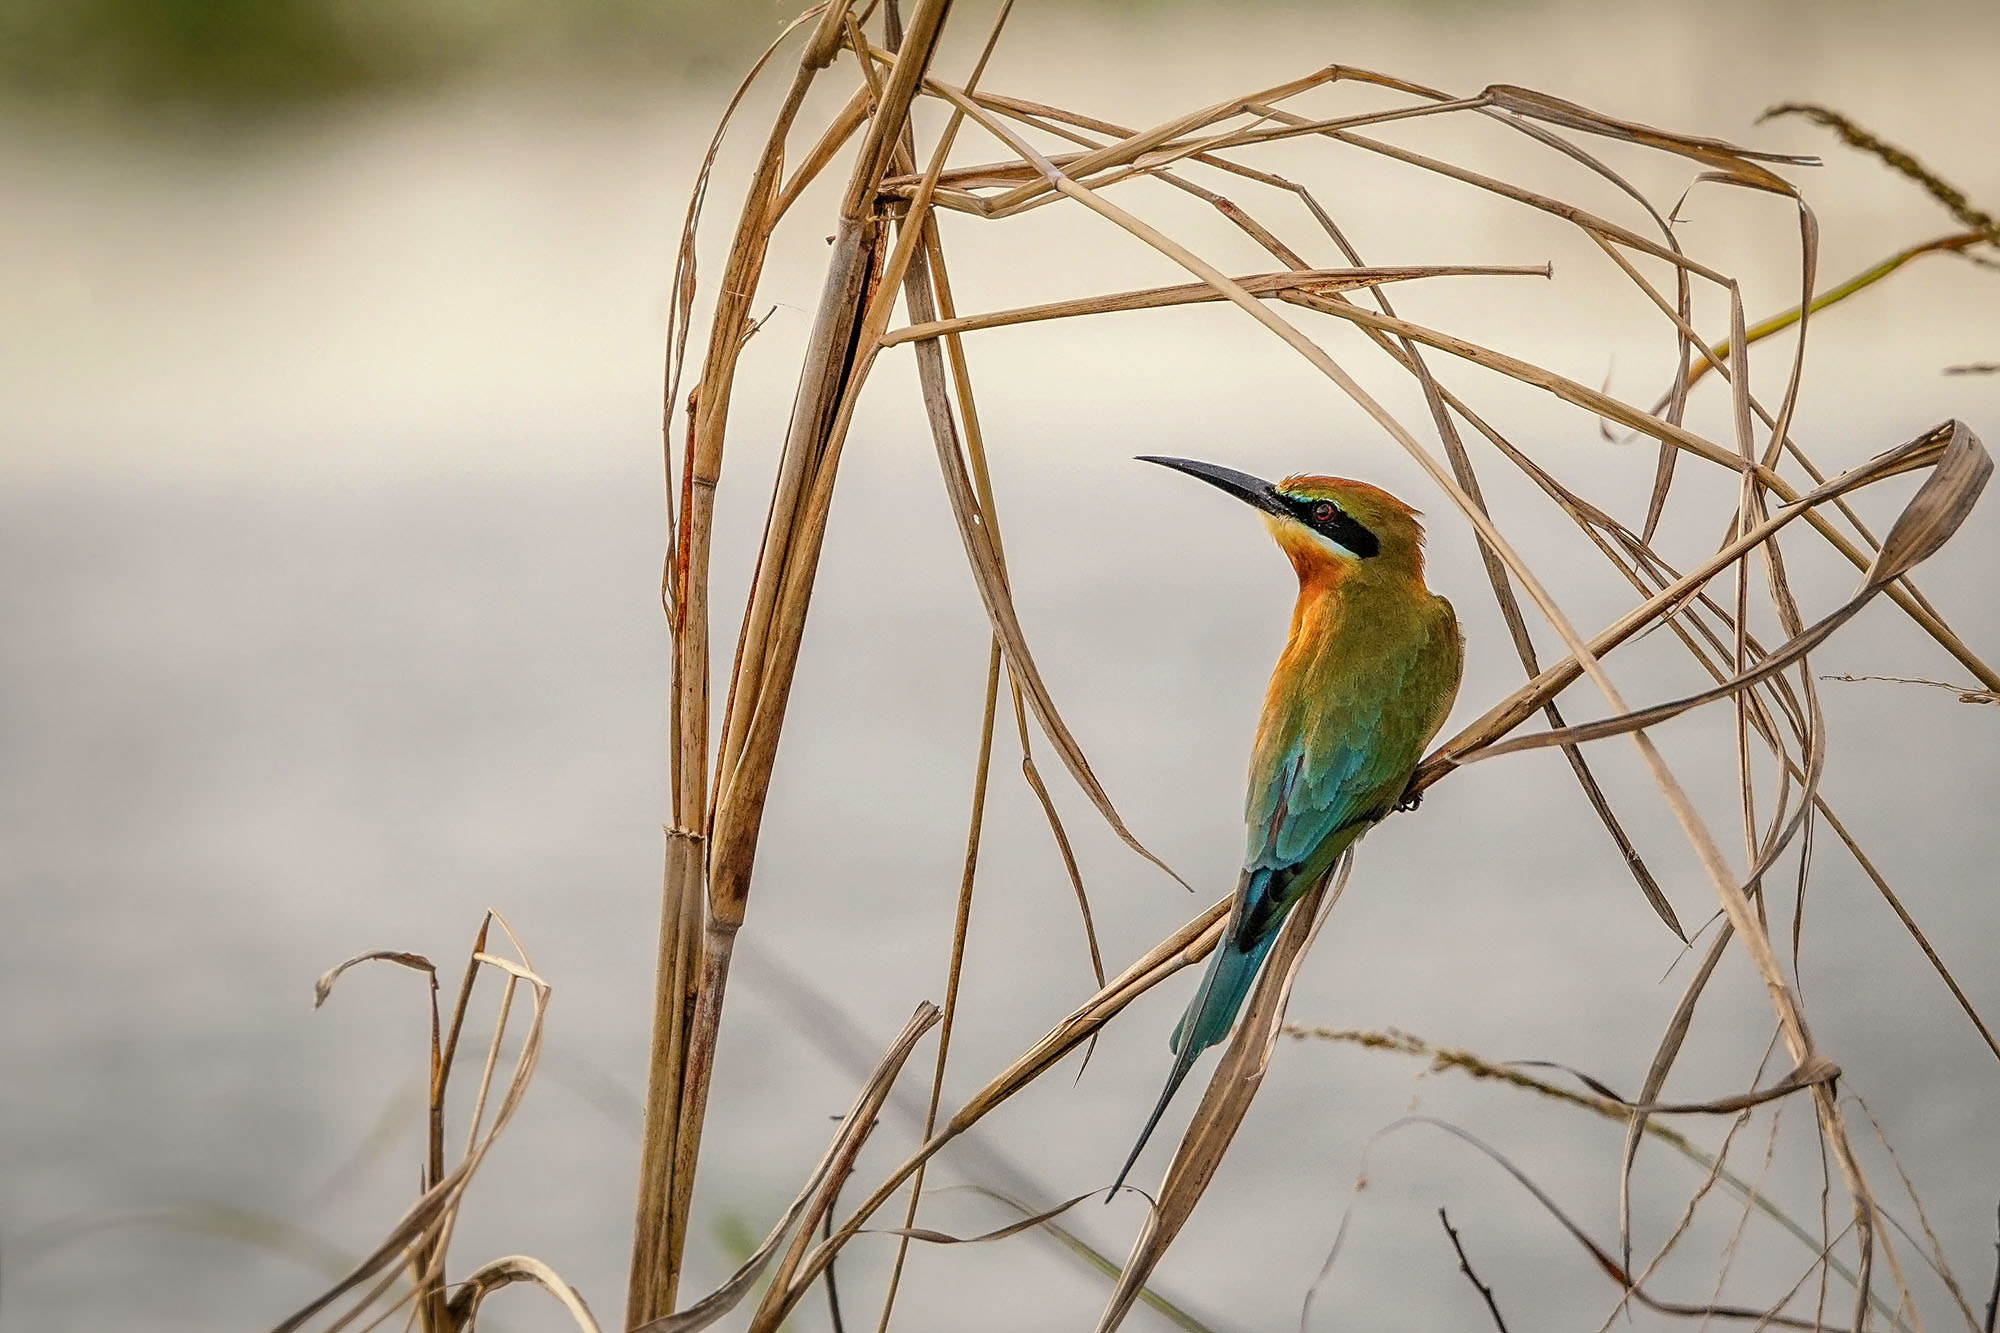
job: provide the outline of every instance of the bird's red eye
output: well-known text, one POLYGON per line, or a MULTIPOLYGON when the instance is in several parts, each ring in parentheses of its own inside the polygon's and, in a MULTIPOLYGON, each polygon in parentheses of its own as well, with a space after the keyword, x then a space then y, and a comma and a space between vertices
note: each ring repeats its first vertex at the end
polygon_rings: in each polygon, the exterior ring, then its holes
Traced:
POLYGON ((1322 501, 1315 504, 1311 511, 1313 520, 1318 523, 1323 523, 1332 519, 1336 512, 1336 507, 1330 502, 1322 501))

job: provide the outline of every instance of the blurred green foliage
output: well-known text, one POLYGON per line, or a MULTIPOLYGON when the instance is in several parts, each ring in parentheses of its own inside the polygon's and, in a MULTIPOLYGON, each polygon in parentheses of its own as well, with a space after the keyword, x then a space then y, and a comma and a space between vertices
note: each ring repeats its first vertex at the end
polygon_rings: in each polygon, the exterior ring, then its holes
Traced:
POLYGON ((624 66, 654 78, 690 79, 732 67, 777 32, 798 6, 763 0, 132 0, 0 0, 0 92, 14 102, 73 104, 138 113, 168 105, 232 115, 275 112, 357 94, 437 84, 482 69, 532 69, 577 64, 624 66))
POLYGON ((371 31, 370 17, 328 0, 8 0, 0 19, 0 72, 15 91, 39 97, 108 96, 140 102, 189 99, 235 104, 314 99, 408 74, 416 52, 405 34, 371 31))

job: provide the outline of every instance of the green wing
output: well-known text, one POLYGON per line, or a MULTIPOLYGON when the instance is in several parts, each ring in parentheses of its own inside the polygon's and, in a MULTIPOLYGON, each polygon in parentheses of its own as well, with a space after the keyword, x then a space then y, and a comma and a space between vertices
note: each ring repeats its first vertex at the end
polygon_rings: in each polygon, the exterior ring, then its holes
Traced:
POLYGON ((1368 826, 1391 810, 1455 699, 1462 667, 1462 644, 1449 602, 1435 597, 1418 621, 1397 635, 1346 633, 1274 680, 1253 763, 1246 815, 1245 901, 1235 937, 1247 946, 1275 930, 1286 910, 1368 826))

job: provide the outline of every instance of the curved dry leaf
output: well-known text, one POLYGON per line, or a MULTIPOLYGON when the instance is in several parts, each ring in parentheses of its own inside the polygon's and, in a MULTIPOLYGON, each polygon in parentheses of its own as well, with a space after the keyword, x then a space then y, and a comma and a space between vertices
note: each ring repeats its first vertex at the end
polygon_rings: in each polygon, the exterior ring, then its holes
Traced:
POLYGON ((1960 422, 1953 421, 1947 450, 1931 475, 1896 520, 1855 596, 1763 658, 1757 665, 1709 689, 1691 695, 1591 723, 1500 741, 1459 757, 1467 762, 1552 745, 1567 745, 1642 730, 1702 705, 1728 698, 1770 679, 1804 656, 1854 616, 1876 595, 1943 546, 1968 516, 1993 472, 1994 463, 1976 436, 1960 422))
MULTIPOLYGON (((1022 689, 1041 728, 1075 780, 1116 835, 1134 851, 1192 891, 1185 880, 1132 833, 1094 773, 1086 755, 1061 716, 1030 651, 1011 596, 1003 565, 987 525, 981 520, 970 474, 966 467, 948 397, 941 353, 935 338, 916 342, 920 382, 936 452, 955 520, 994 634, 1003 644, 1011 674, 1022 689)), ((911 258, 905 282, 913 317, 920 323, 936 316, 929 284, 929 246, 919 246, 911 258)))
POLYGON ((437 983, 435 965, 423 955, 410 952, 389 950, 375 950, 352 957, 324 973, 316 980, 314 988, 316 1009, 325 1003, 334 985, 346 971, 360 964, 375 961, 390 962, 422 972, 430 976, 434 989, 437 983))
POLYGON ((949 1121, 896 1168, 834 1233, 804 1260, 777 1313, 781 1316, 798 1301, 835 1255, 914 1173, 935 1154, 1089 1038, 1139 996, 1179 970, 1202 960, 1219 939, 1232 901, 1226 896, 1175 931, 1085 1002, 963 1104, 949 1121))
POLYGON ((1716 178, 1781 194, 1796 195, 1796 187, 1757 163, 1763 162, 1800 166, 1821 165, 1816 156, 1773 153, 1749 149, 1711 138, 1669 132, 1636 122, 1618 119, 1551 95, 1512 85, 1491 85, 1484 94, 1491 105, 1559 125, 1651 147, 1696 160, 1715 168, 1716 178))
POLYGON ((834 1138, 796 1198, 750 1258, 722 1285, 692 1306, 636 1327, 630 1333, 696 1333, 724 1317, 752 1290, 785 1239, 829 1181, 835 1167, 847 1151, 872 1126, 874 1117, 918 1040, 941 1016, 935 1005, 920 1004, 908 1024, 889 1049, 837 1129, 834 1138))
POLYGON ((1952 421, 1945 451, 1932 473, 1894 522, 1864 582, 1871 589, 1880 589, 1932 555, 1949 540, 1973 509, 1994 469, 1994 462, 1979 440, 1962 422, 1952 421))
POLYGON ((1155 1208, 1149 1214, 1096 1328, 1099 1333, 1110 1333, 1122 1323, 1153 1271, 1207 1189, 1258 1090, 1283 1026, 1284 1012, 1299 969, 1316 933, 1343 889, 1354 862, 1351 848, 1334 874, 1313 886, 1293 909, 1261 971, 1220 1064, 1209 1083, 1163 1182, 1155 1208))
MULTIPOLYGON (((424 1191, 377 1245, 342 1278, 276 1327, 273 1333, 292 1333, 371 1279, 383 1275, 348 1313, 333 1320, 330 1329, 342 1328, 382 1294, 399 1277, 399 1268, 423 1256, 415 1266, 432 1282, 443 1280, 430 1266, 438 1261, 465 1189, 518 1108, 530 1082, 538 1060, 550 988, 520 964, 485 953, 483 948, 490 925, 497 922, 512 941, 512 932, 494 912, 484 916, 468 971, 467 992, 480 965, 493 965, 509 975, 479 1094, 482 1105, 491 1079, 499 1042, 518 982, 528 982, 531 1014, 510 1078, 490 1121, 481 1130, 475 1118, 471 1140, 462 1159, 424 1191)), ((434 969, 417 955, 380 952, 355 958, 349 964, 378 958, 432 973, 435 990, 434 969)), ((433 1061, 438 1061, 436 1015, 433 1005, 433 1061)))
POLYGON ((503 1287, 516 1283, 527 1283, 542 1288, 565 1310, 575 1327, 585 1333, 599 1333, 599 1327, 581 1295, 564 1279, 543 1261, 524 1255, 513 1255, 491 1261, 465 1276, 449 1304, 455 1327, 469 1333, 475 1328, 479 1306, 486 1296, 503 1287))

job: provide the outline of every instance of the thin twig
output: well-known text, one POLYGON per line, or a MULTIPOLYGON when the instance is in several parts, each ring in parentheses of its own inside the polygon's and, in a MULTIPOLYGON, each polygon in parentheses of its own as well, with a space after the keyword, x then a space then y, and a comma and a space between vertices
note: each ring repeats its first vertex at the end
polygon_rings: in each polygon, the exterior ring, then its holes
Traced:
POLYGON ((1506 1325, 1497 1304, 1492 1289, 1477 1276, 1463 1248, 1459 1234, 1450 1222, 1445 1208, 1441 1206, 1438 1210, 1440 1220, 1458 1257, 1460 1269, 1478 1292, 1485 1302, 1498 1333, 1507 1333, 1506 1325))
POLYGON ((1992 1290, 1985 1308, 1983 1333, 1996 1333, 1996 1317, 2000 1317, 2000 1239, 1996 1239, 1995 1245, 1996 1255, 1996 1268, 1992 1290))

